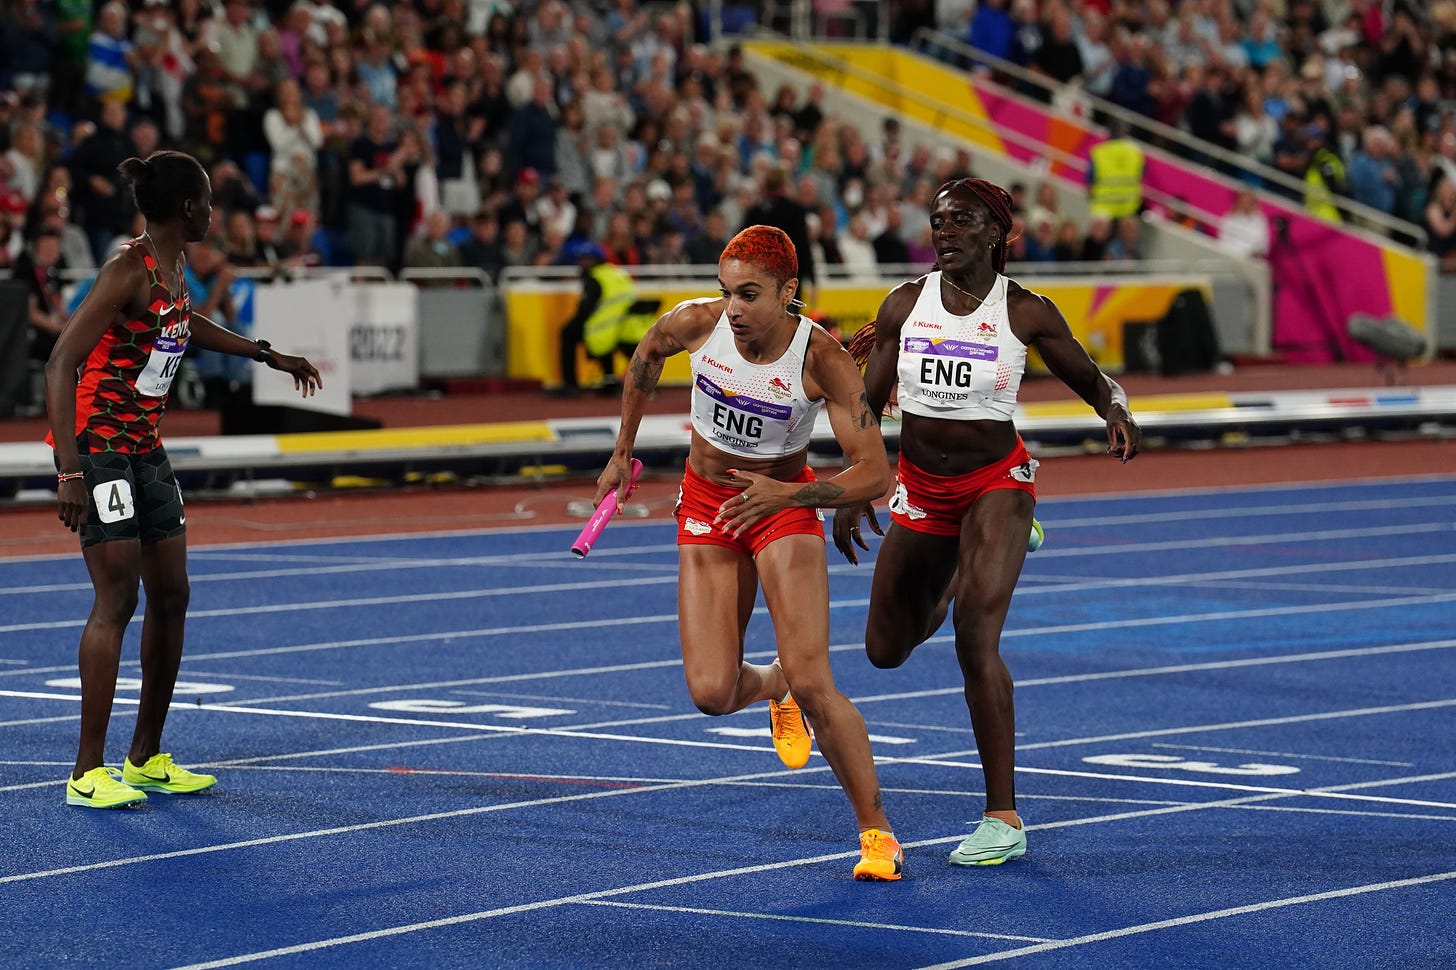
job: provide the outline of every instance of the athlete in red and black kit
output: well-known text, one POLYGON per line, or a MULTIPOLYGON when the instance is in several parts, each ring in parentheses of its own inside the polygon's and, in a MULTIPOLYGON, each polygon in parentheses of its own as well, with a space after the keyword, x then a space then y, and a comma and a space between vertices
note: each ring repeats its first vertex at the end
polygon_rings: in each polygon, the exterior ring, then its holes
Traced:
POLYGON ((210 224, 212 187, 196 159, 177 152, 160 152, 126 160, 120 167, 148 224, 143 235, 118 247, 101 268, 93 286, 60 335, 46 368, 46 400, 58 474, 58 516, 79 537, 96 596, 78 649, 82 697, 80 741, 74 770, 67 784, 67 804, 110 809, 146 800, 146 790, 186 795, 210 787, 216 779, 178 767, 159 745, 179 668, 189 590, 186 568, 185 515, 179 488, 157 433, 173 378, 189 345, 251 358, 291 375, 305 397, 322 385, 319 373, 306 359, 272 352, 266 342, 247 340, 192 312, 183 274, 183 244, 202 239, 210 224), (123 634, 137 606, 139 582, 148 593, 141 638, 142 687, 135 732, 121 772, 104 766, 104 746, 115 690, 123 634))

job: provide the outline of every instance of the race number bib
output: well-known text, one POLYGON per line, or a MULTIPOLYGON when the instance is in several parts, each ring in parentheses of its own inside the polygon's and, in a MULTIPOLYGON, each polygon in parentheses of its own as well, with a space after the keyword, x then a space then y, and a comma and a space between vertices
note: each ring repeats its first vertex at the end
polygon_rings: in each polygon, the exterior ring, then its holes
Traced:
POLYGON ((123 478, 98 484, 93 489, 92 496, 99 520, 106 525, 131 518, 136 513, 130 483, 123 478))
POLYGON ((169 336, 162 334, 157 337, 145 368, 137 378, 136 387, 139 394, 151 397, 161 397, 167 394, 180 367, 188 342, 188 336, 169 336))

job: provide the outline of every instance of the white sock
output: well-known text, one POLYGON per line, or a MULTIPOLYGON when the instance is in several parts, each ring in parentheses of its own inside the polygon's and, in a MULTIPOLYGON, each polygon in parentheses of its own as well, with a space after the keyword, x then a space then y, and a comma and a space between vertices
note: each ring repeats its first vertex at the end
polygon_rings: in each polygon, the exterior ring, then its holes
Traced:
MULTIPOLYGON (((787 702, 791 696, 791 690, 786 689, 784 694, 777 703, 781 704, 787 702)), ((770 666, 779 668, 779 669, 782 674, 782 668, 777 658, 770 666)), ((786 685, 787 688, 787 681, 785 681, 786 685)))

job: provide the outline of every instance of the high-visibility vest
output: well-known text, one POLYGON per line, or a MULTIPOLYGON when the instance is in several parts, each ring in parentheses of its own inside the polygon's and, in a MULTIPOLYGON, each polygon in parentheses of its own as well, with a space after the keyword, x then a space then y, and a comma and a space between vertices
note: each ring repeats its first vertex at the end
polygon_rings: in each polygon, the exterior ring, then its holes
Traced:
POLYGON ((641 342, 650 328, 655 324, 659 317, 658 308, 662 301, 648 301, 652 307, 651 312, 641 313, 629 313, 624 319, 619 336, 619 343, 623 345, 635 345, 641 342))
POLYGON ((1314 155, 1304 177, 1306 185, 1305 196, 1305 207, 1312 215, 1334 223, 1341 223, 1343 219, 1335 200, 1335 194, 1327 183, 1322 170, 1323 166, 1329 166, 1343 185, 1344 178, 1344 166, 1337 154, 1322 147, 1314 155))
POLYGON ((1142 186, 1145 158, 1143 151, 1135 142, 1127 139, 1109 139, 1092 148, 1093 180, 1090 192, 1089 207, 1092 215, 1119 218, 1136 214, 1142 206, 1142 186))
POLYGON ((603 261, 588 271, 601 288, 601 295, 596 307, 584 323, 584 341, 588 354, 594 357, 601 357, 613 351, 620 341, 622 325, 635 298, 635 288, 631 276, 619 266, 603 261))

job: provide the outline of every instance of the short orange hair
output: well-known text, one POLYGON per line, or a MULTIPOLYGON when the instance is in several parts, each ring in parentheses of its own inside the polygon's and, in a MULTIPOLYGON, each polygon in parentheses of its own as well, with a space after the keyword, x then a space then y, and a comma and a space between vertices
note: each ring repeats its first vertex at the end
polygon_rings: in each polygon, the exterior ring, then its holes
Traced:
POLYGON ((798 259, 794 245, 784 230, 764 225, 752 225, 743 229, 728 242, 721 255, 720 261, 731 259, 754 264, 765 270, 781 284, 786 281, 798 277, 798 259))

